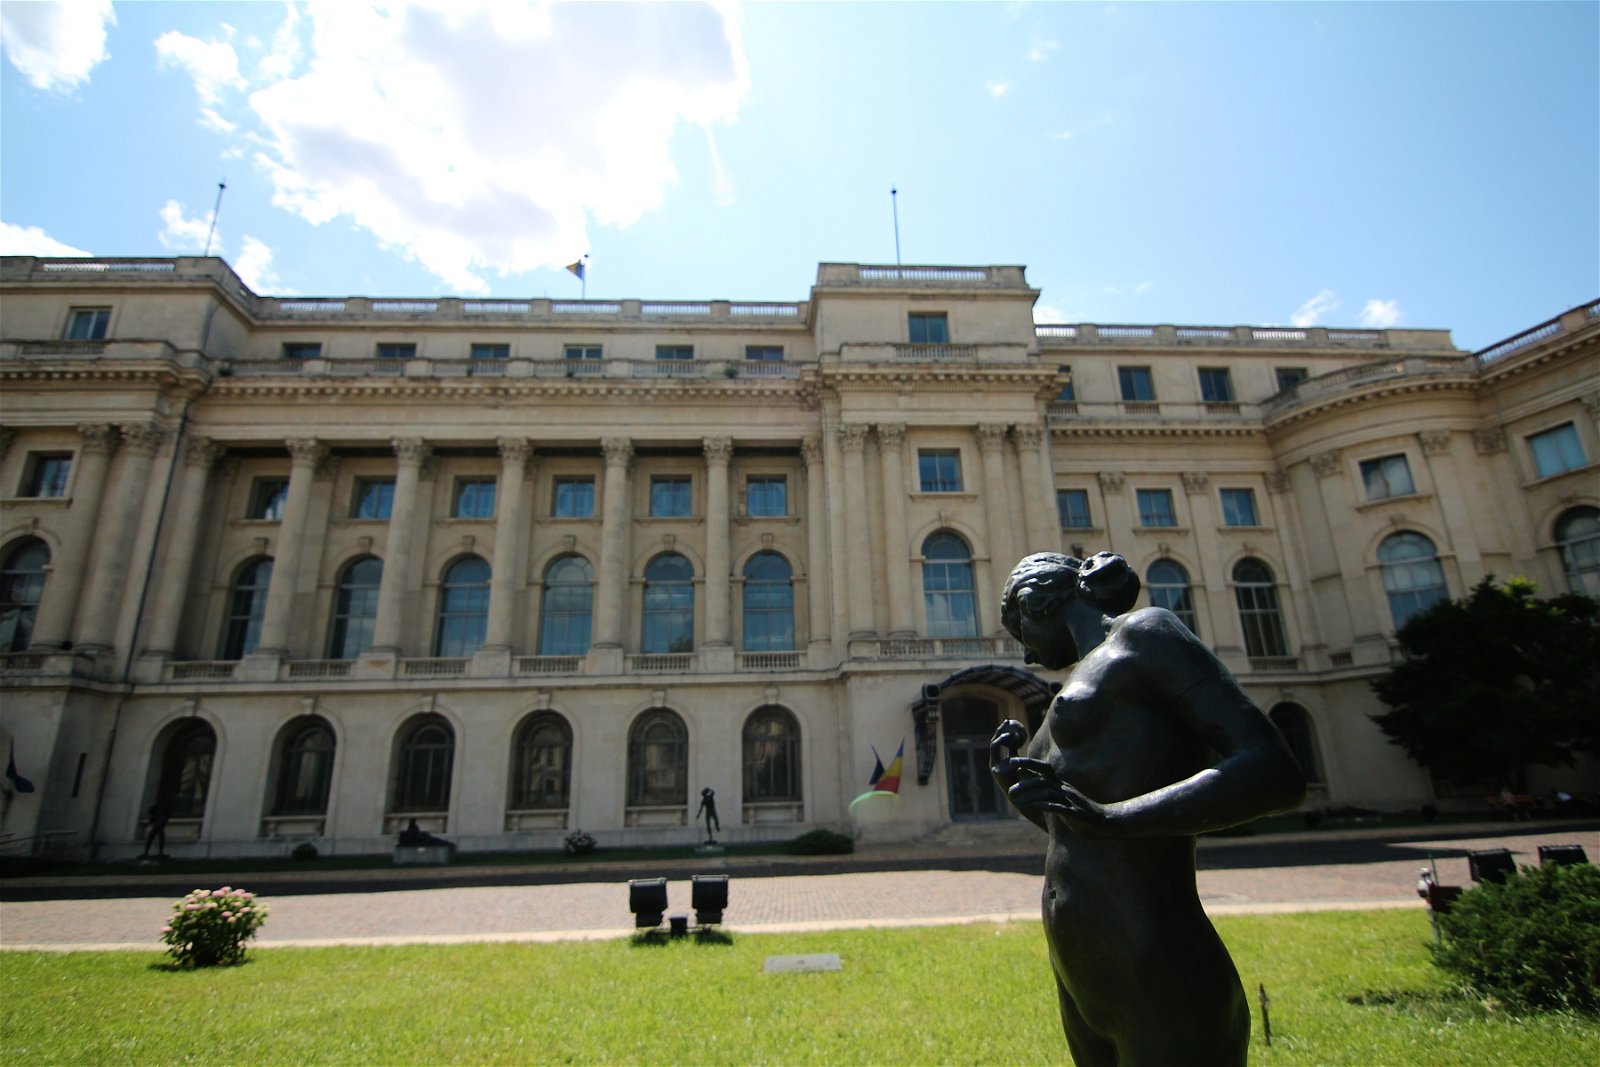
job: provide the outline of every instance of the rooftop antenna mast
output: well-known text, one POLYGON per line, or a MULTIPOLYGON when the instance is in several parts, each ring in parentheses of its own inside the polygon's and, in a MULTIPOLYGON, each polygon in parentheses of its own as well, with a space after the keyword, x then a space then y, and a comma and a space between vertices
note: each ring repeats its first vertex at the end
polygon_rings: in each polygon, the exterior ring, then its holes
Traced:
POLYGON ((891 196, 894 225, 894 231, 896 255, 896 262, 897 268, 901 263, 901 256, 898 226, 897 197, 897 189, 891 186, 891 196))
POLYGON ((216 228, 221 203, 226 187, 225 182, 219 180, 218 191, 204 252, 205 256, 210 257, 212 243, 216 228))

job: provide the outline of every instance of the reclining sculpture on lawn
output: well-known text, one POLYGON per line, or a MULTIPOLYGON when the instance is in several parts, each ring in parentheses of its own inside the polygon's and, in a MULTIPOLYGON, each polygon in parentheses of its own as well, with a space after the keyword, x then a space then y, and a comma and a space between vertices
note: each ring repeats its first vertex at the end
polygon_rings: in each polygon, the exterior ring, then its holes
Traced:
POLYGON ((1083 559, 1043 552, 1021 560, 1003 586, 1001 622, 1026 648, 1026 661, 1053 670, 1072 669, 1035 736, 1016 720, 1003 721, 991 741, 991 773, 1017 810, 1049 834, 1042 908, 1063 1025, 1071 1054, 1077 1065, 1245 1064, 1250 1030, 1249 1006, 1232 960, 1201 907, 1195 884, 1195 837, 1299 805, 1305 793, 1304 777, 1278 731, 1244 693, 1231 674, 1174 614, 1162 608, 1132 609, 1141 584, 1123 557, 1105 552, 1083 559))

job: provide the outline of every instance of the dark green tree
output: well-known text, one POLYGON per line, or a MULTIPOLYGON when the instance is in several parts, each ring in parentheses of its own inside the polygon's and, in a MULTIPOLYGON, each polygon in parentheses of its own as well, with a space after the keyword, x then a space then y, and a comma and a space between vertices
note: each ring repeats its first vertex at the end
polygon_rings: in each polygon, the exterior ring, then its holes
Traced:
POLYGON ((1465 783, 1486 779, 1521 787, 1527 764, 1570 765, 1576 753, 1600 754, 1600 605, 1590 598, 1569 594, 1541 600, 1532 581, 1514 578, 1498 586, 1490 576, 1473 588, 1467 598, 1439 603, 1408 621, 1397 634, 1405 658, 1371 686, 1390 712, 1371 716, 1386 735, 1437 777, 1465 783))

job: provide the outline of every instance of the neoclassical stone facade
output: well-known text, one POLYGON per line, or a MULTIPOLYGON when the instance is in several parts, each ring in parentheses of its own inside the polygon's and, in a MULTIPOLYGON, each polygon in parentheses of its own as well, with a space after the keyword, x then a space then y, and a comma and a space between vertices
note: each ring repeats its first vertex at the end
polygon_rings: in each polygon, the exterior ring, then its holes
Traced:
MULTIPOLYGON (((276 854, 310 839, 324 852, 382 851, 409 819, 470 849, 550 848, 579 827, 608 844, 691 842, 698 790, 715 787, 728 841, 783 839, 816 825, 905 839, 1008 814, 986 778, 986 739, 1000 716, 1038 717, 1051 691, 1000 627, 997 593, 1011 563, 1030 550, 1120 551, 1144 576, 1149 600, 1179 612, 1282 727, 1313 781, 1312 805, 1482 804, 1481 787, 1434 783, 1374 729, 1369 681, 1392 660, 1396 621, 1493 573, 1600 596, 1600 304, 1576 308, 1478 354, 1457 350, 1444 330, 1035 324, 1023 268, 822 265, 807 301, 780 303, 259 297, 219 259, 59 260, 13 257, 0 265, 0 741, 35 791, 7 789, 1 829, 12 848, 108 858, 138 854, 151 808, 165 809, 174 854, 276 854), (907 758, 899 801, 848 807, 902 744, 907 758)), ((1594 789, 1592 766, 1559 781, 1594 789)))

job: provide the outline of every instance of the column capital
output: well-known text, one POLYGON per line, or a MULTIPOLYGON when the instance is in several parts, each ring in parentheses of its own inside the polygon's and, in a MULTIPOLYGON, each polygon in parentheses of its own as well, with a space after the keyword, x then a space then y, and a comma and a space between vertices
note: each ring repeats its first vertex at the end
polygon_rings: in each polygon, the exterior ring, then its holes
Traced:
POLYGON ((980 451, 985 452, 997 452, 1002 449, 1005 442, 1008 426, 1003 424, 981 424, 976 428, 976 432, 980 451))
POLYGON ((867 424, 857 423, 841 423, 837 429, 837 433, 840 446, 847 452, 862 452, 865 448, 868 429, 867 424))
POLYGON ((1475 450, 1481 455, 1489 455, 1504 452, 1506 448, 1505 434, 1502 428, 1498 427, 1479 428, 1473 432, 1473 439, 1475 450))
POLYGON ((319 466, 329 455, 328 448, 316 438, 292 438, 285 441, 293 463, 299 465, 319 466))
POLYGON ((524 438, 507 438, 498 438, 497 444, 500 455, 503 461, 519 468, 524 468, 534 453, 534 449, 530 441, 524 438))
POLYGON ((1286 474, 1280 469, 1273 469, 1265 474, 1265 483, 1269 492, 1273 494, 1283 494, 1289 490, 1289 480, 1286 474))
POLYGON ((1016 445, 1020 450, 1029 451, 1038 450, 1042 445, 1044 438, 1044 428, 1036 424, 1018 424, 1013 426, 1011 431, 1016 445))
POLYGON ((621 466, 625 467, 631 462, 633 455, 633 447, 631 439, 626 437, 610 437, 602 440, 602 448, 607 466, 621 466))
POLYGON ((1417 435, 1423 453, 1428 456, 1449 454, 1450 434, 1448 430, 1421 431, 1417 435))
POLYGON ((1341 453, 1339 449, 1332 449, 1312 455, 1309 460, 1314 471, 1319 478, 1326 478, 1337 474, 1341 469, 1341 453))
POLYGON ((820 437, 813 435, 804 438, 801 443, 801 452, 804 463, 808 469, 819 469, 824 461, 824 451, 820 437))
POLYGON ((152 423, 125 424, 119 428, 124 448, 139 454, 152 455, 159 449, 165 438, 165 432, 159 425, 152 423))
POLYGON ((876 428, 879 444, 881 449, 896 450, 901 449, 905 443, 906 427, 904 423, 879 423, 876 428))
POLYGON ((704 454, 709 464, 718 465, 726 465, 731 459, 733 451, 733 442, 731 437, 707 437, 702 439, 704 454))
POLYGON ((423 438, 395 438, 391 439, 391 445, 400 463, 420 466, 431 457, 431 448, 423 438))
POLYGON ((1209 477, 1206 472, 1198 471, 1182 472, 1181 478, 1186 491, 1191 494, 1200 494, 1205 492, 1209 484, 1209 477))
POLYGON ((1123 489, 1125 481, 1124 473, 1116 471, 1103 471, 1097 475, 1099 483, 1104 491, 1114 491, 1119 492, 1123 489))
POLYGON ((108 454, 114 450, 116 441, 112 427, 106 424, 81 424, 77 428, 84 441, 84 452, 100 452, 108 454))
POLYGON ((191 436, 186 442, 184 459, 187 466, 202 468, 210 472, 224 453, 224 449, 209 438, 202 436, 191 436))

